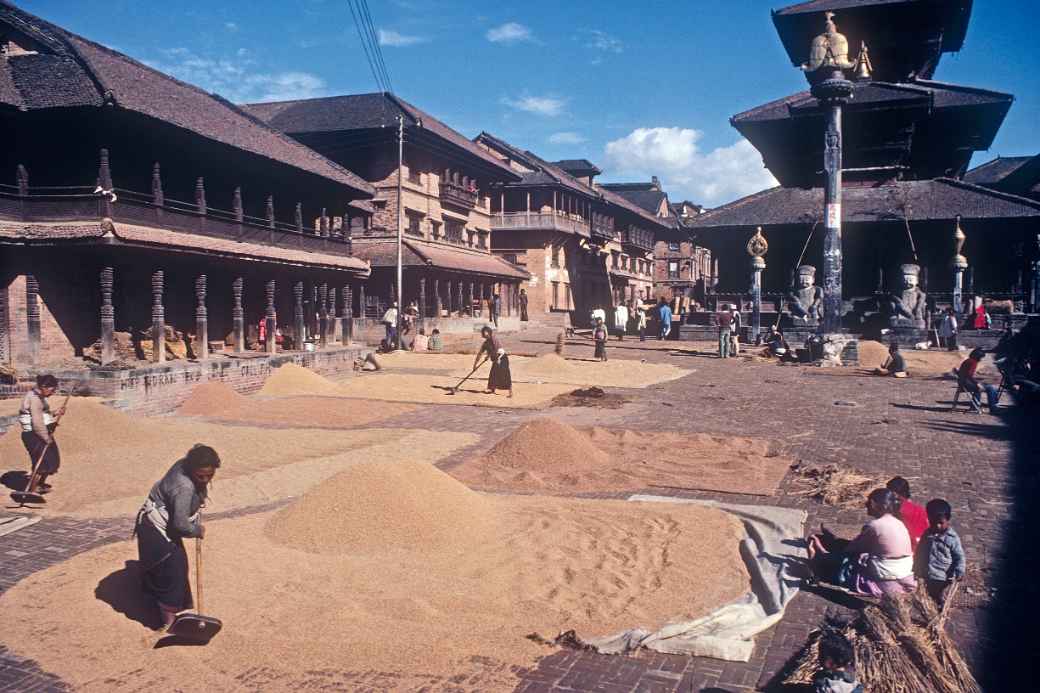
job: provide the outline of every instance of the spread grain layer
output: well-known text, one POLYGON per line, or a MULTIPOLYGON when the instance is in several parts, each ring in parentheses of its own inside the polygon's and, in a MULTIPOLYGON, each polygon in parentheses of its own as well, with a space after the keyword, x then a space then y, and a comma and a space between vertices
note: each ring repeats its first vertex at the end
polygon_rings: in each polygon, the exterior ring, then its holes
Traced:
POLYGON ((286 426, 302 428, 334 428, 355 427, 413 411, 415 407, 404 404, 375 401, 363 402, 317 396, 310 397, 304 396, 272 398, 251 398, 241 395, 228 385, 218 382, 210 382, 196 386, 189 397, 178 410, 179 414, 204 417, 219 421, 256 424, 281 424, 286 426))
MULTIPOLYGON (((134 416, 109 408, 93 398, 72 398, 55 436, 62 455, 61 471, 50 480, 54 486, 46 505, 48 513, 62 512, 95 517, 132 516, 156 480, 196 442, 214 446, 223 462, 212 496, 220 510, 228 509, 227 499, 234 498, 236 508, 284 497, 284 487, 272 470, 343 455, 349 451, 399 438, 413 431, 376 429, 309 432, 222 425, 177 419, 134 416)), ((5 460, 5 470, 27 470, 28 458, 16 429, 0 436, 0 459, 5 460)), ((303 479, 294 479, 288 486, 300 492, 303 479)), ((469 436, 461 444, 471 444, 469 436)))
POLYGON ((517 387, 512 398, 507 398, 506 393, 500 390, 496 395, 483 393, 490 367, 485 364, 463 387, 456 390, 454 395, 448 394, 458 385, 460 379, 447 375, 410 375, 379 372, 356 376, 343 383, 336 383, 294 364, 286 364, 270 375, 259 395, 292 396, 316 395, 330 397, 436 404, 471 405, 504 408, 525 407, 542 404, 571 388, 561 384, 527 384, 517 387))
POLYGON ((482 457, 469 460, 449 470, 453 476, 474 487, 492 490, 569 492, 608 491, 632 491, 656 487, 687 488, 772 496, 793 461, 776 455, 768 441, 738 437, 606 429, 601 427, 577 429, 553 419, 539 418, 524 423, 482 457))
POLYGON ((281 511, 209 523, 206 541, 205 612, 224 620, 225 628, 206 648, 153 648, 157 636, 143 624, 154 620, 154 608, 140 593, 133 543, 107 545, 28 577, 0 597, 0 630, 16 656, 30 658, 78 690, 286 690, 317 689, 511 691, 517 668, 531 666, 549 650, 525 638, 531 632, 550 634, 574 627, 583 636, 602 635, 635 626, 654 628, 671 619, 700 616, 746 592, 748 578, 737 551, 743 533, 735 518, 707 507, 539 497, 486 496, 471 491, 427 463, 372 462, 355 465, 281 511))

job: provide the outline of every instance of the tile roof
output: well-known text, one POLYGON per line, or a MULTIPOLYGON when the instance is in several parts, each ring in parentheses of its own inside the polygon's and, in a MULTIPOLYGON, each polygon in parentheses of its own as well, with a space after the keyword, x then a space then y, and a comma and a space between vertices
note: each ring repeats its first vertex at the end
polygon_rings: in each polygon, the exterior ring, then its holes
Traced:
POLYGON ((640 184, 599 184, 604 188, 614 192, 640 207, 649 213, 656 216, 661 207, 661 202, 667 199, 667 194, 659 189, 653 188, 647 189, 640 184))
POLYGON ((520 186, 550 185, 557 184, 570 190, 592 198, 599 198, 598 192, 568 173, 558 165, 547 161, 529 151, 520 149, 499 138, 485 131, 476 137, 475 141, 483 142, 520 163, 537 170, 530 172, 521 173, 520 186))
MULTIPOLYGON (((520 268, 495 255, 414 239, 404 239, 402 258, 404 266, 415 267, 433 267, 444 270, 466 272, 475 274, 526 280, 531 276, 520 268)), ((362 238, 355 240, 353 247, 355 255, 369 261, 373 267, 396 267, 396 240, 367 240, 362 238)))
POLYGON ((115 51, 88 40, 18 9, 4 0, 0 0, 0 25, 7 25, 39 44, 42 50, 35 54, 15 54, 0 62, 0 103, 26 110, 63 107, 110 105, 163 121, 206 138, 336 182, 363 196, 372 196, 375 190, 358 176, 260 122, 226 100, 168 76, 115 51))
POLYGON ((337 132, 396 127, 399 114, 404 117, 406 128, 422 129, 434 135, 460 152, 477 159, 501 173, 506 180, 516 180, 519 176, 506 165, 490 155, 464 136, 429 114, 397 96, 386 93, 368 93, 370 94, 345 95, 298 100, 244 104, 243 108, 272 127, 292 135, 307 133, 337 132))
MULTIPOLYGON (((959 214, 964 220, 985 219, 1040 218, 1040 203, 1026 198, 1010 195, 949 178, 938 178, 933 180, 892 182, 874 187, 848 187, 843 189, 842 214, 844 223, 864 223, 890 221, 952 220, 959 214)), ((686 222, 688 227, 698 229, 813 223, 821 218, 823 206, 823 190, 819 188, 796 188, 779 186, 762 191, 700 214, 686 222)))
POLYGON ((597 184, 596 187, 601 193, 605 201, 609 203, 622 208, 634 214, 642 220, 647 221, 661 228, 673 228, 676 224, 675 218, 661 218, 648 212, 636 203, 630 201, 621 195, 603 187, 597 184))
POLYGON ((962 179, 966 182, 983 186, 998 184, 1019 170, 1023 165, 1037 157, 1031 156, 1005 157, 999 157, 982 164, 968 171, 962 179))
POLYGON ((568 172, 590 173, 597 176, 603 172, 591 162, 586 159, 565 159, 553 162, 556 166, 568 172))

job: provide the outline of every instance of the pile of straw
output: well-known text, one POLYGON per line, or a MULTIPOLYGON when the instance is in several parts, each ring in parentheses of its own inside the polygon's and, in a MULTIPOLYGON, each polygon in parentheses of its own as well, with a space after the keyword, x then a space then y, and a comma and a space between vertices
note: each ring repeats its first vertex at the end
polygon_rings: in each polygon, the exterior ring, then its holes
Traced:
POLYGON ((813 633, 794 670, 784 682, 789 685, 810 683, 813 675, 819 668, 818 646, 821 635, 828 629, 839 632, 852 643, 855 653, 857 678, 866 690, 890 693, 982 693, 982 689, 944 630, 946 615, 954 597, 955 585, 948 595, 944 609, 940 612, 922 588, 912 595, 885 598, 878 604, 865 607, 851 623, 827 625, 813 633))
POLYGON ((843 508, 856 508, 861 507, 870 491, 885 485, 885 481, 878 478, 865 475, 854 470, 843 468, 834 464, 821 467, 797 464, 792 466, 794 488, 789 492, 793 495, 809 496, 827 505, 843 508))

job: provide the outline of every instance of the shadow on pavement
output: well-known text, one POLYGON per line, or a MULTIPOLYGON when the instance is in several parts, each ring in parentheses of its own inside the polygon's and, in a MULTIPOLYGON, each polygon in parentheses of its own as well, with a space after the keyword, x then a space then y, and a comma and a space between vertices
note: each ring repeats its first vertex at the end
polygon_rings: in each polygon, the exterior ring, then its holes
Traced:
POLYGON ((95 597, 109 605, 115 611, 152 630, 157 630, 162 626, 155 601, 141 589, 141 576, 138 561, 126 561, 124 568, 116 571, 101 579, 95 590, 95 597))

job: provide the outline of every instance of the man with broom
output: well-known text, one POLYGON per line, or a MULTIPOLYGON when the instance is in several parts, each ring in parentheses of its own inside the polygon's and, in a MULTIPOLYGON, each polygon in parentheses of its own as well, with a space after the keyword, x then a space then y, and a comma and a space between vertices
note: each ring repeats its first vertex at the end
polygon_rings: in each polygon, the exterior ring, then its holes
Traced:
MULTIPOLYGON (((50 492, 52 487, 46 481, 49 476, 57 473, 60 466, 60 453, 53 434, 57 425, 55 416, 51 412, 48 398, 54 395, 58 387, 58 380, 52 374, 42 374, 36 377, 36 385, 24 396, 19 413, 19 421, 22 431, 22 441, 30 457, 30 475, 31 481, 26 491, 27 495, 45 494, 50 492)), ((63 405, 57 413, 57 417, 63 416, 65 409, 63 405)))

